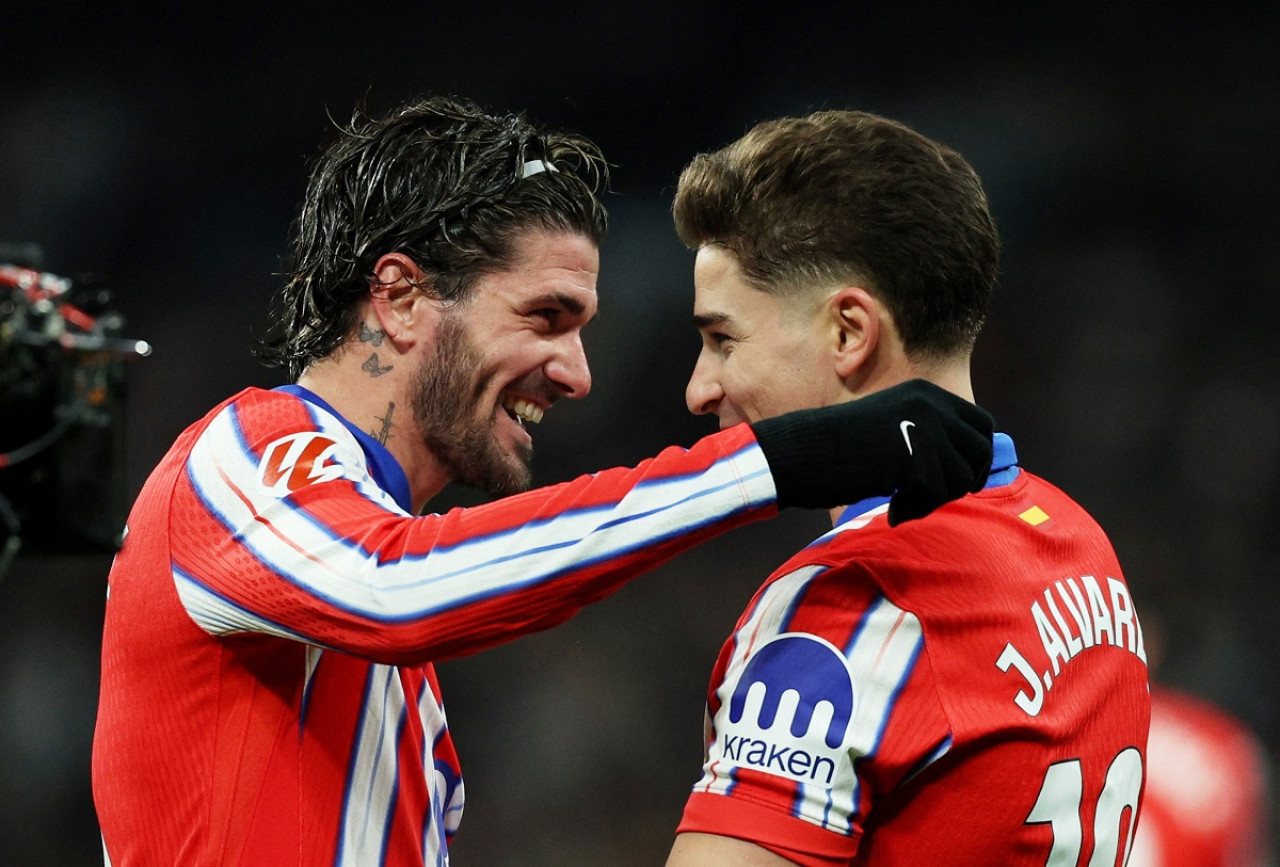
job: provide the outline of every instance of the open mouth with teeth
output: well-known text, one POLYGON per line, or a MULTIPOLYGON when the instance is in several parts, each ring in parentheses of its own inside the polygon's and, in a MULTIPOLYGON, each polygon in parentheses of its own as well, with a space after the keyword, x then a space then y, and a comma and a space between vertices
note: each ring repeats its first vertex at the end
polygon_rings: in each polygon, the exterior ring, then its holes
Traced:
POLYGON ((526 422, 534 424, 540 423, 544 414, 544 409, 524 399, 505 396, 503 402, 503 406, 509 416, 515 420, 523 427, 526 422))

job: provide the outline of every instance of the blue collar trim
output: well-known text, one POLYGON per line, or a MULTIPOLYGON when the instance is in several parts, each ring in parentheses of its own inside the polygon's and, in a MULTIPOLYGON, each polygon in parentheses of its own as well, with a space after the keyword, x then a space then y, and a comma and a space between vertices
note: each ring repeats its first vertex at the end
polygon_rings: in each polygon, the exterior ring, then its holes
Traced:
POLYGON ((339 419, 356 438, 365 454, 371 474, 377 484, 391 495, 398 505, 408 513, 412 514, 412 502, 410 486, 404 470, 387 448, 373 437, 350 422, 323 399, 304 387, 293 384, 278 387, 272 390, 289 394, 321 408, 339 419))

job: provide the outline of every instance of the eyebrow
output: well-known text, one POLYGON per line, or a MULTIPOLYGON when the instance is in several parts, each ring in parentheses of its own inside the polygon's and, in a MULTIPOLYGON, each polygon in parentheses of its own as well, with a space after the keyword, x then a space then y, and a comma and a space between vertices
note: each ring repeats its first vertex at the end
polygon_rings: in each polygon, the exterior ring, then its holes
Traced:
POLYGON ((700 330, 713 326, 721 324, 731 319, 730 315, 726 313, 713 311, 713 312, 702 314, 695 314, 693 318, 694 327, 700 330))
POLYGON ((573 316, 580 316, 585 312, 586 306, 581 300, 569 294, 560 292, 549 292, 531 299, 528 303, 534 307, 542 305, 559 305, 573 316))

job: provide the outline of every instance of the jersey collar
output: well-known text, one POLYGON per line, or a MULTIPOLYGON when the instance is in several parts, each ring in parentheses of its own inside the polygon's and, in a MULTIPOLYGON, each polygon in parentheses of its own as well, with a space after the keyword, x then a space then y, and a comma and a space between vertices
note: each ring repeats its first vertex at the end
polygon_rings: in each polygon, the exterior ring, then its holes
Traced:
MULTIPOLYGON (((998 432, 993 435, 993 453, 990 473, 983 490, 1010 484, 1017 477, 1019 470, 1014 442, 1009 435, 998 432)), ((887 495, 865 499, 849 506, 841 513, 835 524, 838 526, 854 518, 889 502, 891 498, 887 495)))
POLYGON ((323 399, 310 390, 295 384, 279 386, 273 390, 289 394, 321 408, 335 417, 355 436, 366 456, 371 476, 380 487, 392 496, 398 505, 408 513, 412 514, 411 492, 407 476, 396 459, 385 446, 369 434, 350 422, 323 399))

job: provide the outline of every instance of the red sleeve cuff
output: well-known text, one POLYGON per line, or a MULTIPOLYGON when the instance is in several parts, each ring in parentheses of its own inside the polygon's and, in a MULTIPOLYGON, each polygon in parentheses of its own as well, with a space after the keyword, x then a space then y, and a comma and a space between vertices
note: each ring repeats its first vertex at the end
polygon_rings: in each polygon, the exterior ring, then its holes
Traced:
POLYGON ((694 791, 687 802, 677 833, 698 832, 742 839, 767 849, 804 867, 846 867, 857 852, 858 837, 844 835, 815 825, 803 819, 785 814, 769 806, 753 801, 715 794, 694 791))

